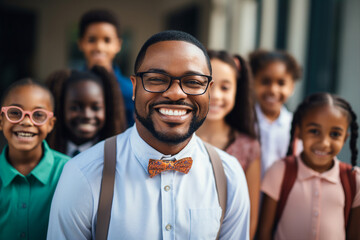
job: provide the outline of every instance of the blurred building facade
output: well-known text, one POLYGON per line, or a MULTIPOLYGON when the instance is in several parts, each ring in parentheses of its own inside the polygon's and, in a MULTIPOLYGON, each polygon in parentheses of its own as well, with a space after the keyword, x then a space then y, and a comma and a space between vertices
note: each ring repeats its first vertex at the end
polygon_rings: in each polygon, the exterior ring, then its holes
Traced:
MULTIPOLYGON (((95 8, 105 8, 114 11, 118 16, 122 26, 124 37, 123 49, 117 60, 126 74, 132 74, 133 65, 137 52, 145 40, 154 33, 167 29, 176 29, 189 32, 202 41, 208 48, 223 49, 246 56, 251 51, 257 48, 272 49, 284 49, 293 54, 303 67, 304 75, 288 105, 291 110, 308 94, 320 91, 326 91, 340 95, 351 103, 356 113, 360 115, 360 6, 360 0, 333 0, 321 1, 299 0, 149 0, 106 0, 100 1, 92 0, 64 1, 46 0, 3 0, 0 6, 0 87, 1 94, 9 83, 17 79, 29 76, 42 79, 55 70, 67 67, 78 67, 84 63, 76 45, 77 37, 77 24, 81 15, 87 10, 95 8)), ((350 152, 346 145, 339 158, 346 161, 350 158, 350 152)))

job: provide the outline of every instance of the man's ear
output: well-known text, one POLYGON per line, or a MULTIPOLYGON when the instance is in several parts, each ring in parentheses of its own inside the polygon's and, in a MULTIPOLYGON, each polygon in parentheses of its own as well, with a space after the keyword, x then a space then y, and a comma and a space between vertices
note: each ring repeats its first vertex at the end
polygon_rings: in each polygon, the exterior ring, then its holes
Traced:
POLYGON ((132 97, 133 101, 134 101, 136 93, 136 76, 132 75, 130 77, 133 87, 133 96, 132 97))
POLYGON ((212 88, 214 81, 211 81, 209 84, 209 89, 208 90, 212 88))

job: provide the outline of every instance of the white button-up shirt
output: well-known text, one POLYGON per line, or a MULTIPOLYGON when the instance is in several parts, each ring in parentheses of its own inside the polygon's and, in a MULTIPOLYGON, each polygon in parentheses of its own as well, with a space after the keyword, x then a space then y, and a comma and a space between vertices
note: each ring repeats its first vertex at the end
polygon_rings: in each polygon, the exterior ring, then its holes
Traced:
MULTIPOLYGON (((132 127, 124 133, 117 136, 117 160, 113 202, 108 235, 108 239, 215 239, 219 230, 221 211, 219 204, 212 167, 206 150, 201 140, 194 134, 188 145, 177 154, 172 156, 162 154, 151 147, 138 134, 136 127, 132 127), (152 178, 149 177, 147 169, 149 159, 166 159, 177 160, 186 157, 192 157, 194 164, 187 175, 176 171, 166 171, 152 178)), ((72 159, 65 166, 53 199, 50 216, 48 234, 48 239, 94 239, 99 195, 103 166, 103 155, 104 141, 100 143, 72 159)), ((236 159, 222 151, 217 149, 223 164, 227 180, 228 195, 226 212, 220 234, 220 239, 249 239, 249 203, 247 186, 243 170, 236 159)))
POLYGON ((276 161, 281 159, 286 156, 287 150, 289 145, 291 125, 293 114, 287 110, 284 106, 281 109, 279 117, 273 122, 269 122, 264 115, 261 110, 258 104, 255 107, 260 130, 261 152, 261 166, 262 170, 261 174, 262 178, 267 169, 276 161))

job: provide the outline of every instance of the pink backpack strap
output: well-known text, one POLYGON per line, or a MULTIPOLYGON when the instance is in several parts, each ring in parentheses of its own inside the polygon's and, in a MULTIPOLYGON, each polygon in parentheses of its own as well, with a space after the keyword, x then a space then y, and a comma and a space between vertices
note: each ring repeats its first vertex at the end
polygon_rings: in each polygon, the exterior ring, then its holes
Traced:
POLYGON ((274 225, 274 234, 277 227, 277 225, 282 215, 284 209, 290 192, 294 184, 297 177, 297 170, 298 168, 295 156, 288 156, 283 160, 285 163, 285 171, 283 177, 280 194, 279 199, 277 205, 275 218, 274 225))
POLYGON ((345 220, 345 227, 347 226, 351 209, 353 201, 355 197, 356 191, 356 175, 355 171, 352 170, 352 166, 343 162, 339 162, 340 176, 341 182, 344 190, 345 198, 344 216, 345 220))

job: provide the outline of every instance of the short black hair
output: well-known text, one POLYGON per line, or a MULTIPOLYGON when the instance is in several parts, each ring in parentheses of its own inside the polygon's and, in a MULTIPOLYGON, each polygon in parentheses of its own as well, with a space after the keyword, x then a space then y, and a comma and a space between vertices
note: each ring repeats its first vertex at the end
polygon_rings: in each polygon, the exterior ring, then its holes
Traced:
POLYGON ((52 93, 48 87, 42 83, 30 78, 24 78, 19 80, 18 80, 11 84, 6 90, 0 101, 2 107, 3 105, 3 104, 6 99, 12 91, 13 90, 19 87, 28 86, 36 86, 44 90, 49 94, 50 100, 50 104, 52 108, 53 111, 55 107, 55 102, 54 97, 52 93))
POLYGON ((120 23, 115 14, 108 10, 104 9, 93 9, 83 14, 80 20, 79 27, 79 38, 82 38, 85 34, 87 28, 90 24, 103 22, 111 24, 115 27, 117 34, 118 37, 121 38, 121 32, 120 23))
POLYGON ((260 49, 250 53, 249 57, 249 61, 252 71, 254 77, 257 73, 266 67, 270 64, 277 61, 285 64, 287 72, 290 73, 294 81, 300 79, 302 74, 302 70, 299 64, 293 56, 289 53, 285 51, 281 50, 270 51, 268 50, 260 49))
POLYGON ((181 41, 188 42, 196 46, 204 53, 210 73, 210 75, 212 74, 212 70, 209 57, 207 53, 206 49, 201 42, 196 39, 196 38, 189 34, 181 31, 173 30, 167 30, 158 33, 152 36, 144 43, 139 52, 136 59, 134 69, 134 73, 136 74, 141 65, 146 53, 147 49, 152 45, 159 42, 166 41, 181 41))

